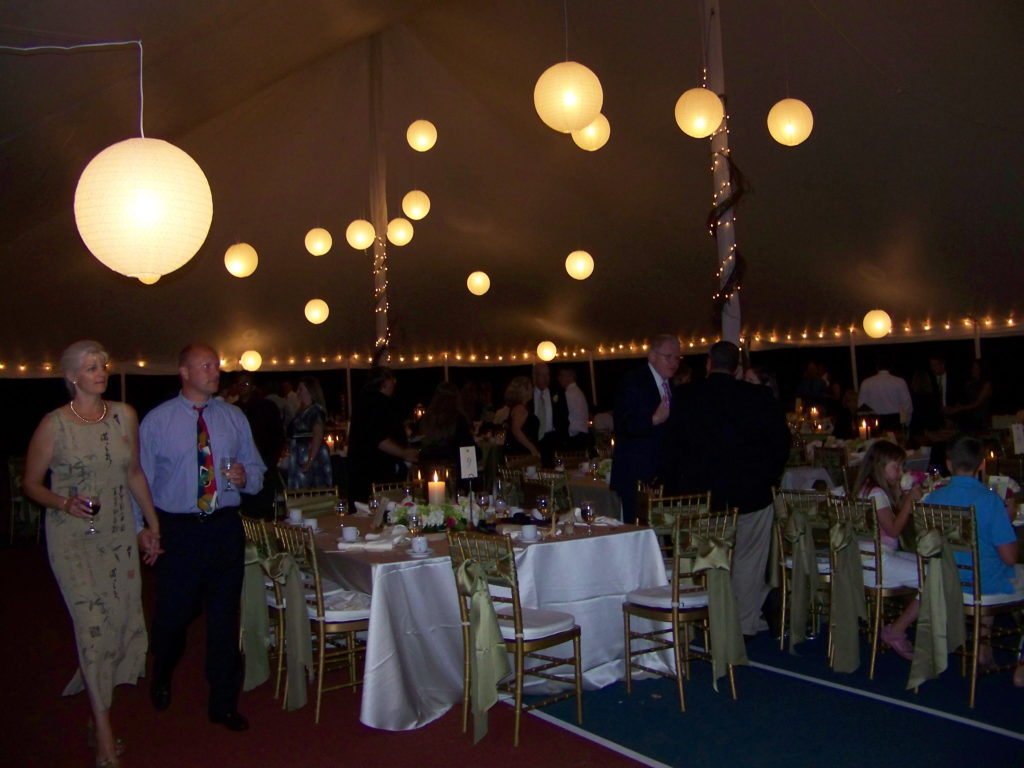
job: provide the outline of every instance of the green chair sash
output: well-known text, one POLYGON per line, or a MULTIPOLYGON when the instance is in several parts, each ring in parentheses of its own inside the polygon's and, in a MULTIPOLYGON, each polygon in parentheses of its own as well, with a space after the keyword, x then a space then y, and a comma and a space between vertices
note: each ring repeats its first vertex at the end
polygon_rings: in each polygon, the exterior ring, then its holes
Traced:
POLYGON ((907 689, 916 688, 923 682, 938 676, 947 668, 948 654, 964 644, 966 637, 963 604, 963 593, 956 564, 946 535, 932 528, 917 537, 917 553, 927 561, 920 596, 921 603, 912 662, 907 689))
POLYGON ((283 552, 271 556, 267 561, 267 576, 281 585, 285 603, 285 645, 287 672, 286 677, 286 709, 290 711, 303 707, 307 702, 307 685, 312 672, 313 658, 309 615, 307 609, 305 589, 299 567, 291 553, 283 552))
POLYGON ((832 666, 836 672, 850 673, 856 670, 860 665, 859 619, 867 619, 862 563, 853 524, 843 520, 831 526, 829 533, 834 562, 831 580, 830 633, 833 645, 832 666))
POLYGON ((789 653, 796 655, 795 644, 803 640, 807 625, 810 602, 814 597, 820 585, 820 580, 807 515, 801 509, 791 509, 783 524, 783 537, 791 544, 793 561, 791 581, 790 604, 790 632, 789 653))
POLYGON ((727 673, 729 665, 748 665, 730 573, 729 552, 733 542, 714 537, 708 539, 694 535, 692 543, 696 545, 697 556, 694 560, 694 573, 705 573, 708 597, 709 644, 712 657, 713 685, 716 692, 718 679, 727 673))
POLYGON ((476 560, 468 559, 460 564, 456 572, 456 581, 460 595, 470 595, 470 639, 473 651, 470 657, 471 688, 470 692, 474 726, 474 744, 487 734, 487 712, 498 700, 497 686, 499 682, 511 672, 508 656, 488 589, 488 584, 483 568, 476 560))
POLYGON ((264 559, 255 543, 246 541, 241 614, 242 633, 241 643, 245 661, 245 672, 243 690, 248 691, 266 682, 271 674, 268 658, 268 637, 269 625, 266 598, 264 559))

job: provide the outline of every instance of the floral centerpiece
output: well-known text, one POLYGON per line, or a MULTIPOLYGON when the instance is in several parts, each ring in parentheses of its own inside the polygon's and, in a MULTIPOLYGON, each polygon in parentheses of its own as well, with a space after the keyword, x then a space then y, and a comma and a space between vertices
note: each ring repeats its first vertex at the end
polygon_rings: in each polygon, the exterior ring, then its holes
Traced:
POLYGON ((417 510, 421 517, 422 523, 422 532, 427 533, 444 532, 448 530, 466 530, 469 523, 469 516, 467 510, 461 506, 450 504, 437 505, 421 504, 410 501, 403 501, 388 513, 391 524, 400 524, 408 527, 408 515, 413 509, 417 510))
POLYGON ((610 458, 606 458, 599 461, 596 475, 606 482, 610 481, 610 477, 613 460, 610 458))

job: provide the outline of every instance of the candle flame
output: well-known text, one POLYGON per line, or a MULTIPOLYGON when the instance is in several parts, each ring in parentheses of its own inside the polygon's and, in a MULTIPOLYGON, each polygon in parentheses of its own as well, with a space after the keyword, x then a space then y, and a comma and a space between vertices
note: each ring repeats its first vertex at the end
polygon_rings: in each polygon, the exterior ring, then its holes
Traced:
POLYGON ((433 474, 433 482, 437 482, 439 481, 438 472, 435 470, 433 474))

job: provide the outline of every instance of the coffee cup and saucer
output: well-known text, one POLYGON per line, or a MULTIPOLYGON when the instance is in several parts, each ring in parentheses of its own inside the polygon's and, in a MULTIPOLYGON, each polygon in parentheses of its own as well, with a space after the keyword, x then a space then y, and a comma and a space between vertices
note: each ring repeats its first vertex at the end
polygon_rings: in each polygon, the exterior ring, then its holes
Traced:
POLYGON ((417 536, 410 539, 410 546, 408 552, 408 556, 415 558, 424 558, 433 554, 433 550, 428 545, 427 539, 423 536, 417 536))

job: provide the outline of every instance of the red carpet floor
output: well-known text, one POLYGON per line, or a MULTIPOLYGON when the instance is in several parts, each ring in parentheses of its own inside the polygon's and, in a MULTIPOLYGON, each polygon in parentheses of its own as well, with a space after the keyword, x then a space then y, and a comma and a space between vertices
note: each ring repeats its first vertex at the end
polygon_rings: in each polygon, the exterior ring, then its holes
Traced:
MULTIPOLYGON (((282 711, 268 684, 241 696, 240 709, 251 721, 252 730, 237 734, 206 721, 206 685, 203 676, 203 626, 198 619, 191 631, 186 656, 176 672, 172 707, 158 714, 149 704, 147 682, 116 688, 112 712, 115 732, 128 743, 122 765, 152 768, 258 766, 386 766, 410 764, 421 766, 479 765, 484 766, 612 766, 637 765, 626 758, 527 715, 523 721, 520 748, 512 748, 512 708, 500 704, 492 710, 489 735, 475 748, 469 736, 461 733, 458 709, 426 727, 412 732, 390 733, 367 728, 358 722, 359 695, 348 689, 325 694, 320 725, 314 725, 312 706, 290 713, 282 711)), ((0 734, 0 761, 6 766, 90 766, 94 758, 85 743, 85 726, 90 714, 85 694, 62 698, 61 691, 75 670, 76 654, 70 621, 41 546, 24 545, 0 551, 0 577, 6 586, 0 614, 3 659, 0 688, 5 699, 0 734)), ((151 612, 151 573, 145 590, 147 613, 151 612)))

